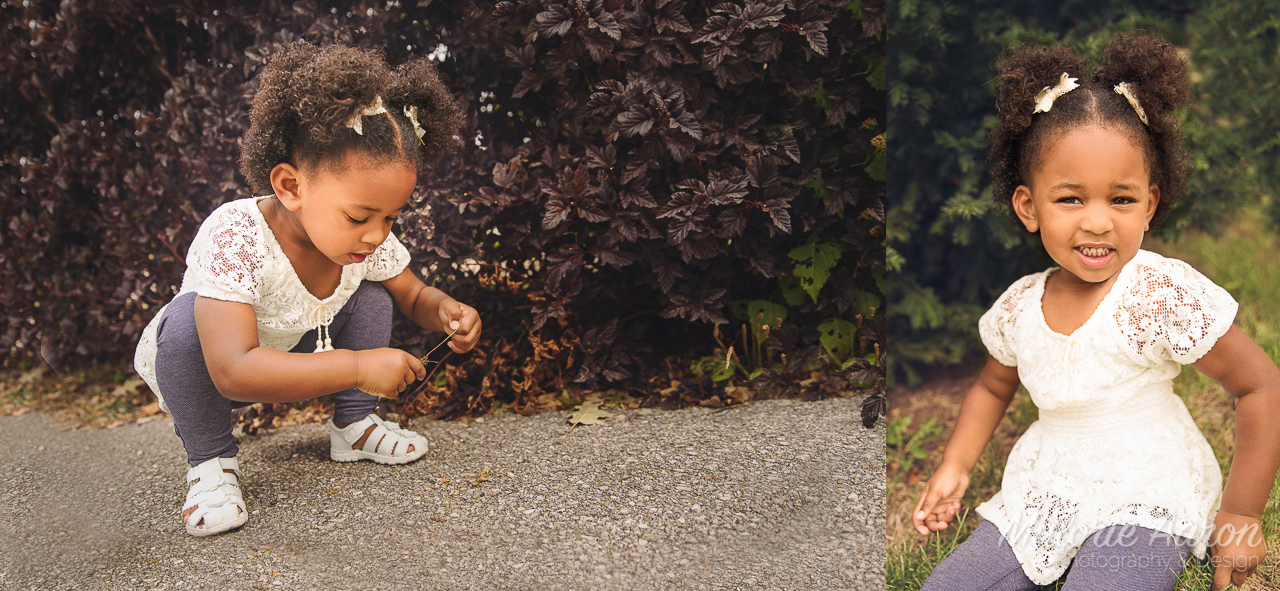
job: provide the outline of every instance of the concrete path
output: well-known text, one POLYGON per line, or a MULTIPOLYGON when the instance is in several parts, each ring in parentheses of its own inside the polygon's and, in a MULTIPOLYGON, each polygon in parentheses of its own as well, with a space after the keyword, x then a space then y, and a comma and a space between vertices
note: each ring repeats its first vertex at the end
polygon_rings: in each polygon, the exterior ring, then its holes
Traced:
POLYGON ((185 494, 185 455, 168 419, 110 430, 72 431, 35 412, 0 420, 0 589, 146 590, 151 589, 371 589, 864 590, 883 589, 885 572, 885 456, 883 420, 874 430, 863 429, 857 417, 862 397, 815 402, 765 401, 717 413, 704 409, 658 412, 568 430, 567 412, 491 417, 481 423, 416 420, 408 426, 424 434, 434 447, 424 459, 406 466, 332 463, 324 424, 280 428, 271 434, 241 437, 240 457, 250 521, 238 531, 202 539, 187 536, 177 516, 185 494))

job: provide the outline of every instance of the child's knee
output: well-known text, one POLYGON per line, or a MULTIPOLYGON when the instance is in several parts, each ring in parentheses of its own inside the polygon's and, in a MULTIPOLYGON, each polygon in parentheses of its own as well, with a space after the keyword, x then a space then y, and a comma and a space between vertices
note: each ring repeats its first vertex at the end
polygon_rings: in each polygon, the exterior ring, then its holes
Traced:
POLYGON ((351 298, 358 301, 358 307, 364 312, 376 314, 392 314, 394 309, 394 303, 390 294, 382 284, 372 281, 363 281, 351 298))
POLYGON ((157 328, 157 364, 161 358, 170 355, 201 351, 198 331, 194 316, 194 305, 197 294, 193 292, 188 292, 178 296, 165 307, 160 323, 157 328))

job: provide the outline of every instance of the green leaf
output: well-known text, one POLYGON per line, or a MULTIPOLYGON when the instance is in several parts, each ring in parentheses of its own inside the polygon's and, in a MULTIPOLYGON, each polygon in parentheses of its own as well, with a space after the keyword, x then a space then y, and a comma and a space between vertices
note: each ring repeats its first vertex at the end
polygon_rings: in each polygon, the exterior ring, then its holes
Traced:
POLYGON ((713 382, 719 382, 728 379, 734 375, 736 368, 732 362, 728 363, 719 362, 715 367, 715 371, 712 375, 713 382))
POLYGON ((810 242, 791 251, 788 256, 795 261, 794 275, 799 281, 802 287, 816 303, 818 294, 830 276, 830 271, 840 259, 841 249, 837 243, 829 241, 825 242, 817 242, 816 235, 810 242))
POLYGON ((873 156, 870 163, 865 168, 866 173, 874 180, 883 182, 887 179, 886 166, 886 156, 887 152, 884 150, 877 150, 873 156))
MULTIPOLYGON (((827 109, 831 109, 836 105, 829 99, 825 90, 820 85, 818 88, 805 95, 814 100, 820 108, 827 109)), ((818 80, 819 84, 821 84, 821 80, 818 80)))
POLYGON ((865 9, 861 0, 853 0, 843 5, 842 8, 851 12, 854 16, 856 18, 860 20, 867 20, 871 18, 871 16, 865 9))
MULTIPOLYGON (((779 278, 779 284, 784 298, 789 306, 798 306, 804 304, 805 292, 797 278, 789 276, 783 276, 779 278)), ((745 312, 742 317, 745 319, 745 312)))
POLYGON ((763 343, 767 336, 764 330, 764 326, 768 326, 771 331, 782 327, 782 322, 787 318, 787 310, 784 306, 763 300, 755 300, 748 303, 748 320, 751 326, 757 343, 763 343))
POLYGON ((815 195, 823 199, 830 199, 833 194, 827 187, 825 182, 821 177, 821 170, 818 170, 818 177, 803 185, 805 187, 814 191, 815 195))
POLYGON ((883 298, 876 294, 866 291, 859 291, 856 297, 856 310, 866 316, 870 316, 874 312, 878 312, 883 310, 883 298))
POLYGON ((853 356, 855 343, 856 327, 853 323, 840 319, 831 319, 818 326, 820 342, 831 358, 840 363, 853 356))
POLYGON ((886 66, 887 60, 881 59, 876 63, 871 64, 871 69, 867 76, 867 80, 870 85, 877 90, 884 91, 887 86, 887 70, 886 66))

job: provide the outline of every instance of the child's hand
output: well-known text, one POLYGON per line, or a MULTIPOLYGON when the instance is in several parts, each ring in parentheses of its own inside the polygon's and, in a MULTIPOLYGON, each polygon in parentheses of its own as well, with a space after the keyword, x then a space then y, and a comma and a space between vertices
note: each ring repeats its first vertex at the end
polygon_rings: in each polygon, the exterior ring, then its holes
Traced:
POLYGON ((1227 588, 1228 584, 1243 585, 1246 579, 1260 564, 1266 553, 1266 547, 1259 518, 1219 511, 1215 521, 1214 532, 1211 542, 1214 571, 1211 591, 1220 591, 1227 588))
POLYGON ((369 350, 356 351, 356 387, 364 392, 385 398, 395 399, 411 382, 427 377, 425 367, 418 359, 403 351, 391 348, 382 348, 369 350))
POLYGON ((481 330, 481 321, 475 309, 453 300, 448 300, 440 305, 438 312, 441 322, 448 334, 457 331, 447 345, 455 352, 465 353, 473 348, 478 342, 481 330))
POLYGON ((925 489, 913 512, 913 523, 917 531, 923 535, 944 530, 955 518, 959 510, 960 501, 969 483, 969 476, 967 471, 944 462, 926 484, 925 489))

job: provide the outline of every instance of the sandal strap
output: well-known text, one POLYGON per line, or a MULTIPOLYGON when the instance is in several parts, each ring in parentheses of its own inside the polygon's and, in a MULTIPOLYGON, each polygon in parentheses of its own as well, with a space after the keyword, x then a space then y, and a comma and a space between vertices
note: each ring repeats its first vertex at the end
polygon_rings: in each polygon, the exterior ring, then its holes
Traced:
POLYGON ((238 483, 240 473, 235 458, 214 458, 188 470, 188 481, 190 485, 182 511, 197 507, 187 521, 191 524, 198 523, 200 518, 212 511, 230 503, 244 511, 246 507, 238 483), (224 469, 234 470, 235 474, 224 473, 224 469))
POLYGON ((408 455, 408 446, 417 445, 417 449, 423 448, 426 440, 416 433, 401 429, 391 430, 379 424, 370 435, 365 444, 364 450, 394 458, 400 458, 408 455), (374 444, 370 450, 370 443, 374 444))
POLYGON ((367 417, 375 423, 386 428, 390 431, 404 438, 410 439, 421 436, 419 434, 410 430, 400 428, 399 422, 392 422, 383 420, 375 414, 372 414, 367 417))
POLYGON ((243 477, 238 465, 238 459, 234 457, 230 458, 213 458, 188 469, 186 479, 188 483, 211 476, 220 478, 225 473, 228 477, 233 475, 227 474, 223 470, 232 470, 236 479, 243 477))
POLYGON ((354 448, 355 444, 361 437, 367 428, 376 422, 370 419, 377 416, 371 414, 363 419, 352 423, 343 428, 337 430, 350 447, 354 448))

